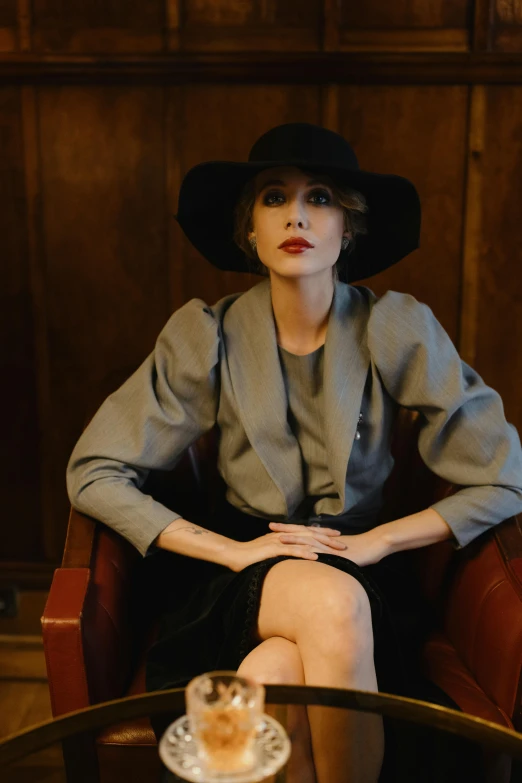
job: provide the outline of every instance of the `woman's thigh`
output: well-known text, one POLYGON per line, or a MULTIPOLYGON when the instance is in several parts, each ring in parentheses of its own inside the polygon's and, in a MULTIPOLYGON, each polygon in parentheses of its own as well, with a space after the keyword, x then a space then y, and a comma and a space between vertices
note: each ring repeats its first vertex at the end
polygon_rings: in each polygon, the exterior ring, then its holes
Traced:
POLYGON ((356 630, 360 635, 373 638, 370 601, 365 588, 355 577, 325 563, 305 561, 296 558, 280 561, 270 568, 265 577, 261 594, 256 633, 259 640, 265 640, 271 637, 283 637, 298 645, 304 635, 314 634, 317 638, 331 645, 335 634, 339 634, 341 643, 345 641, 347 631, 356 630))

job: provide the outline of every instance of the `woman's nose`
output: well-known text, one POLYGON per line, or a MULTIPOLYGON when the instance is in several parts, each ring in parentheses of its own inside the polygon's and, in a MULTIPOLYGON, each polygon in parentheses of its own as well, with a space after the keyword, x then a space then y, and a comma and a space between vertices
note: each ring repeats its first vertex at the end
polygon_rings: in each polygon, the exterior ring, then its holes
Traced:
POLYGON ((301 227, 305 224, 307 219, 305 214, 304 207, 299 205, 294 202, 293 204, 289 205, 287 216, 287 227, 291 225, 295 225, 301 227))

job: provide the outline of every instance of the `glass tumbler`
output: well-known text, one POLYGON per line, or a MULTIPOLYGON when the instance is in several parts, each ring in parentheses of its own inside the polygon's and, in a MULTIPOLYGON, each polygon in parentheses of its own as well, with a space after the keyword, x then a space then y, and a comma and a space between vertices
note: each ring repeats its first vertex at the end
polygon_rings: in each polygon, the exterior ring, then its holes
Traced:
POLYGON ((264 713, 265 695, 264 686, 248 678, 238 676, 232 671, 212 671, 198 676, 189 682, 186 688, 186 707, 191 731, 198 745, 199 757, 203 768, 211 774, 224 774, 243 773, 255 768, 258 761, 256 754, 256 731, 264 713))

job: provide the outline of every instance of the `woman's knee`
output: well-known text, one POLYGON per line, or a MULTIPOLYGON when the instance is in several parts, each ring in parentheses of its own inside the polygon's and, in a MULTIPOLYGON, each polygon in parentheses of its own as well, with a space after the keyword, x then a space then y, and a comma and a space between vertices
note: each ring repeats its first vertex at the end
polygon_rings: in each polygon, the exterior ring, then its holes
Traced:
POLYGON ((263 684, 305 684, 303 665, 299 651, 295 643, 281 637, 271 637, 263 641, 244 658, 237 671, 238 676, 248 676, 263 684))
POLYGON ((368 594, 362 584, 353 576, 326 564, 301 561, 284 560, 272 567, 265 578, 258 621, 258 632, 261 638, 271 635, 280 635, 298 644, 311 643, 324 647, 332 654, 337 647, 345 652, 347 643, 355 644, 366 652, 373 646, 373 636, 371 610, 368 594))

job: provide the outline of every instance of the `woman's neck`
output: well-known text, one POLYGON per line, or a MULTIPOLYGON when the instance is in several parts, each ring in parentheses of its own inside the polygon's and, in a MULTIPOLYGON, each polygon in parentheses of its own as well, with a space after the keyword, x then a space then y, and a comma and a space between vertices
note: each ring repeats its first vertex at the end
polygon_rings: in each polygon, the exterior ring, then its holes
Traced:
POLYGON ((307 276, 299 278, 286 278, 271 276, 271 297, 278 344, 291 352, 301 354, 310 353, 325 342, 329 316, 334 294, 334 282, 329 269, 329 274, 326 283, 316 276, 307 276))

